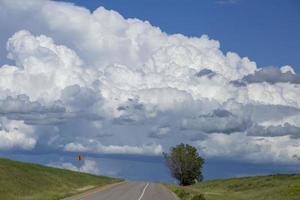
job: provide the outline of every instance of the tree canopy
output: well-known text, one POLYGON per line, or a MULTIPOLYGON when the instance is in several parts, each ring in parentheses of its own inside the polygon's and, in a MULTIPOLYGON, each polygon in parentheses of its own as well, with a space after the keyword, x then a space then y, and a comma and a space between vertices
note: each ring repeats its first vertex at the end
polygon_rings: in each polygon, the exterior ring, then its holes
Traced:
POLYGON ((180 185, 189 185, 193 184, 197 181, 202 181, 203 177, 202 172, 202 168, 204 163, 204 159, 199 155, 196 148, 190 145, 182 143, 174 147, 171 147, 170 152, 169 154, 165 153, 164 154, 168 168, 169 168, 172 175, 175 178, 179 181, 180 185))

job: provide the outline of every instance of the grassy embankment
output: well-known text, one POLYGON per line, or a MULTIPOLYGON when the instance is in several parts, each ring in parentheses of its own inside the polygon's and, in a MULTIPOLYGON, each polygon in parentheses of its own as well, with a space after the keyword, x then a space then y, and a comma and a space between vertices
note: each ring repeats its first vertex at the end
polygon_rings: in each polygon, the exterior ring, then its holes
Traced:
POLYGON ((4 159, 0 159, 0 200, 19 200, 23 199, 30 200, 53 200, 58 199, 78 193, 83 189, 99 186, 103 186, 109 184, 119 182, 120 180, 102 176, 98 176, 61 169, 54 168, 40 165, 20 162, 4 159))
POLYGON ((278 175, 262 176, 235 178, 220 180, 215 180, 207 181, 190 186, 183 187, 174 185, 168 185, 169 188, 179 196, 182 200, 197 200, 201 198, 192 197, 201 194, 203 194, 206 200, 300 200, 300 175, 292 174, 282 175, 278 175))

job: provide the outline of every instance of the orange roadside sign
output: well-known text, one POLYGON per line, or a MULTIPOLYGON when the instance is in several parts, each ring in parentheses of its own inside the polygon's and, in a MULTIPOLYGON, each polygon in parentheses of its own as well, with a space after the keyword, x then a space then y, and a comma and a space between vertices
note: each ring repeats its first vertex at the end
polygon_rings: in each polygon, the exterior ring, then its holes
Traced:
POLYGON ((79 154, 80 155, 76 156, 76 160, 80 161, 84 159, 83 155, 79 154))

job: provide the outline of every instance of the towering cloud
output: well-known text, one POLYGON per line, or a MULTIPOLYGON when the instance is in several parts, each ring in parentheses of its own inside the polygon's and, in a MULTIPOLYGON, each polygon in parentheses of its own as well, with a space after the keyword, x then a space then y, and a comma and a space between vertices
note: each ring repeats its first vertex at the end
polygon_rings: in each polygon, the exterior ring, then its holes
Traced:
POLYGON ((233 157, 258 162, 297 162, 299 158, 300 102, 299 75, 295 73, 291 66, 259 68, 256 63, 233 52, 222 53, 219 42, 204 35, 200 37, 187 37, 181 34, 169 35, 147 22, 136 19, 125 19, 118 13, 101 7, 92 12, 84 8, 67 3, 42 0, 13 1, 3 0, 0 4, 0 23, 3 30, 0 37, 0 82, 0 113, 1 117, 0 138, 0 149, 18 149, 37 151, 44 149, 56 151, 80 151, 97 153, 146 154, 159 155, 171 145, 181 142, 194 143, 206 157, 233 157))

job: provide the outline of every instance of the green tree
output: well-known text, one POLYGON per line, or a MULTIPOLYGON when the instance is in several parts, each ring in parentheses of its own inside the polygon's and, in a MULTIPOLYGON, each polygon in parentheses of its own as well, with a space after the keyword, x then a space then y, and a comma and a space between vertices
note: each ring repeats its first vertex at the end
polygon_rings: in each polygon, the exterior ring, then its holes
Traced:
POLYGON ((170 152, 169 154, 165 153, 164 154, 168 168, 169 168, 172 175, 172 176, 178 180, 180 185, 189 185, 193 184, 197 181, 202 181, 203 178, 202 173, 202 168, 204 163, 204 159, 199 155, 196 148, 190 145, 182 143, 174 147, 171 147, 170 152))

